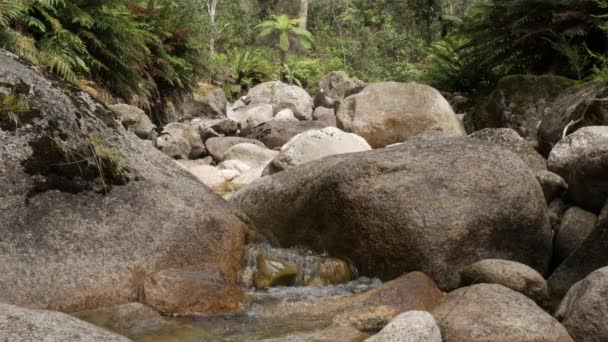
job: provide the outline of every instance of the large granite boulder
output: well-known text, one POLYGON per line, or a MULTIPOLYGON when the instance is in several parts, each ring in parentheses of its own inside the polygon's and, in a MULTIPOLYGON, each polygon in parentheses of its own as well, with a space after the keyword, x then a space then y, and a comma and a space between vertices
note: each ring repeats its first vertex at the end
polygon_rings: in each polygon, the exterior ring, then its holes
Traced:
POLYGON ((343 100, 347 97, 355 94, 361 91, 366 86, 363 82, 355 78, 350 78, 344 71, 332 71, 321 79, 319 83, 319 88, 314 98, 314 104, 315 108, 318 107, 335 108, 343 100))
POLYGON ((0 340, 9 342, 58 341, 91 342, 127 342, 132 341, 125 337, 118 335, 66 314, 58 312, 43 310, 35 310, 23 308, 8 304, 0 303, 0 340))
POLYGON ((574 285, 568 292, 558 308, 555 316, 566 328, 574 339, 578 342, 597 342, 608 341, 608 267, 604 267, 592 273, 584 279, 574 285))
POLYGON ((304 120, 311 120, 313 111, 313 101, 310 95, 303 89, 299 87, 283 83, 279 81, 275 81, 260 84, 250 89, 247 95, 247 99, 252 104, 256 104, 260 103, 272 105, 274 114, 278 113, 284 109, 291 109, 297 119, 304 120))
POLYGON ((493 144, 470 138, 453 139, 446 138, 434 140, 414 139, 398 146, 365 152, 331 156, 262 179, 235 194, 231 201, 245 211, 259 230, 275 236, 285 246, 302 245, 353 261, 362 274, 391 279, 405 272, 420 270, 430 275, 442 288, 455 288, 459 282, 458 272, 461 268, 481 259, 495 258, 518 261, 533 267, 542 274, 547 270, 552 248, 551 231, 542 189, 526 164, 514 154, 493 144))
POLYGON ((546 160, 525 140, 514 130, 509 128, 500 128, 496 129, 488 128, 470 134, 468 137, 475 138, 497 144, 511 151, 517 155, 535 172, 547 170, 546 160))
POLYGON ((536 147, 538 145, 537 138, 538 127, 545 117, 552 115, 549 111, 554 100, 566 89, 577 84, 577 81, 553 75, 536 76, 530 75, 512 75, 503 78, 499 81, 494 92, 490 96, 485 103, 470 113, 470 122, 474 123, 474 129, 479 130, 485 128, 510 128, 514 130, 521 136, 536 147))
POLYGON ((554 318, 544 311, 530 299, 501 285, 491 284, 478 284, 451 292, 443 302, 431 312, 438 324, 441 331, 444 342, 469 342, 473 341, 502 342, 510 341, 525 342, 550 341, 555 342, 574 342, 564 327, 554 318))
POLYGON ((239 218, 239 213, 218 196, 212 193, 180 166, 148 143, 127 132, 112 111, 92 100, 87 95, 60 82, 46 79, 34 69, 19 62, 6 52, 0 50, 0 88, 17 92, 27 101, 32 119, 9 131, 0 129, 0 270, 0 299, 7 303, 34 308, 47 308, 62 311, 76 311, 137 301, 145 278, 161 270, 202 263, 216 264, 233 282, 242 263, 245 226, 239 218))
POLYGON ((588 126, 580 129, 559 142, 551 151, 548 161, 549 170, 561 176, 568 185, 568 192, 572 200, 582 208, 595 213, 599 212, 608 198, 608 126, 588 126))
POLYGON ((354 133, 365 138, 372 147, 378 148, 401 142, 426 130, 437 129, 442 131, 449 136, 461 136, 466 135, 464 129, 447 101, 437 90, 428 86, 412 83, 385 82, 369 85, 360 93, 348 97, 341 103, 337 112, 337 126, 345 131, 354 133))
POLYGON ((597 223, 598 217, 594 214, 575 206, 566 210, 562 217, 559 228, 556 234, 555 243, 555 257, 557 262, 560 263, 564 261, 577 250, 594 229, 597 223))

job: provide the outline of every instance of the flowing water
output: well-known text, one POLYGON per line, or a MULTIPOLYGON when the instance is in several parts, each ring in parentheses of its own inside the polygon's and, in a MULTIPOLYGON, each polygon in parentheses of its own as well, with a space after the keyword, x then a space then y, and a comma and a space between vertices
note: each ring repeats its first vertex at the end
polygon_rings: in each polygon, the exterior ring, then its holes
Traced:
MULTIPOLYGON (((256 259, 260 252, 297 264, 301 269, 292 286, 281 286, 260 290, 250 287, 246 292, 246 300, 244 314, 208 317, 204 316, 190 317, 168 318, 169 324, 164 328, 129 337, 138 342, 161 342, 240 341, 257 341, 300 332, 308 332, 328 327, 336 313, 330 309, 336 302, 358 293, 364 292, 381 285, 381 280, 359 277, 346 283, 323 286, 300 286, 308 279, 318 279, 318 265, 326 263, 327 257, 314 254, 308 251, 296 249, 277 249, 259 245, 249 247, 247 253, 245 273, 254 274, 257 270, 256 259)), ((350 274, 356 276, 357 272, 353 267, 350 274)))

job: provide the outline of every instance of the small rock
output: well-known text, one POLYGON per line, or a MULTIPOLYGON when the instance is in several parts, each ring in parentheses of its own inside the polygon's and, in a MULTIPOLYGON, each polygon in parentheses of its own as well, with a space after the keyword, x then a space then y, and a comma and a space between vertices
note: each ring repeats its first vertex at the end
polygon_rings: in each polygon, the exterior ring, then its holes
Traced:
MULTIPOLYGON (((205 147, 201 139, 198 129, 190 125, 181 123, 170 123, 163 128, 163 135, 169 135, 175 139, 183 138, 187 141, 190 146, 190 151, 187 157, 190 159, 197 159, 202 156, 205 152, 205 147)), ((161 151, 165 152, 164 151, 161 147, 161 151)))
POLYGON ((249 143, 241 143, 231 147, 224 155, 224 161, 231 160, 238 160, 246 164, 252 168, 263 168, 279 153, 276 151, 272 151, 258 145, 249 143))
POLYGON ((320 130, 328 126, 318 121, 301 121, 297 122, 285 121, 270 121, 251 130, 246 135, 247 138, 254 139, 260 141, 270 149, 280 148, 296 135, 311 130, 320 130))
POLYGON ((442 342, 441 333, 434 318, 430 313, 422 311, 409 311, 396 317, 385 327, 377 334, 365 340, 365 342, 442 342))
POLYGON ((608 341, 608 267, 604 267, 592 273, 583 280, 577 283, 570 289, 561 303, 556 313, 556 318, 563 324, 575 341, 580 342, 601 342, 608 341))
POLYGON ((168 156, 175 159, 188 159, 190 155, 191 151, 191 147, 189 142, 184 137, 180 136, 176 136, 168 134, 165 134, 158 137, 156 141, 156 145, 159 150, 168 156))
POLYGON ((324 258, 316 263, 309 273, 304 274, 303 280, 304 286, 325 286, 345 283, 352 280, 352 271, 349 263, 343 260, 335 258, 324 258))
POLYGON ((242 311, 244 298, 242 291, 228 282, 218 268, 209 264, 198 265, 185 268, 164 270, 145 280, 144 289, 146 304, 163 313, 184 314, 220 314, 237 313, 242 311))
POLYGON ((512 261, 496 259, 485 259, 463 268, 460 274, 462 287, 480 283, 499 284, 525 295, 538 303, 544 303, 548 298, 548 287, 546 281, 538 272, 526 265, 512 261))
POLYGON ((231 118, 241 123, 241 129, 243 134, 247 134, 249 131, 263 123, 273 120, 273 110, 272 105, 262 103, 252 104, 245 107, 236 112, 235 113, 235 118, 231 118))
POLYGON ((536 172, 536 177, 540 184, 543 190, 547 203, 551 203, 554 199, 560 196, 567 191, 568 185, 563 178, 556 174, 545 170, 536 172))
POLYGON ((285 109, 283 110, 282 110, 276 114, 273 120, 278 121, 299 121, 295 116, 292 110, 290 109, 285 109))
POLYGON ((256 264, 257 262, 257 271, 255 275, 254 282, 257 289, 264 289, 272 286, 283 285, 289 285, 293 283, 299 271, 297 265, 289 262, 270 257, 261 253, 257 257, 256 264))
POLYGON ((592 213, 577 207, 572 207, 567 209, 562 218, 556 238, 556 258, 559 263, 563 262, 569 256, 576 251, 594 229, 598 219, 596 215, 592 213))
POLYGON ((125 104, 117 104, 109 106, 110 109, 119 114, 121 121, 126 128, 133 131, 136 135, 142 139, 149 139, 155 127, 149 118, 143 110, 137 107, 125 104))
POLYGON ((339 326, 346 326, 353 327, 361 331, 378 331, 388 324, 393 318, 399 314, 399 312, 396 308, 388 306, 373 306, 347 311, 336 316, 333 320, 333 324, 339 326))
POLYGON ((264 144, 256 140, 244 138, 236 137, 215 137, 207 140, 205 144, 207 151, 217 162, 223 161, 225 153, 232 147, 239 144, 244 143, 248 143, 257 145, 263 148, 265 148, 264 144))

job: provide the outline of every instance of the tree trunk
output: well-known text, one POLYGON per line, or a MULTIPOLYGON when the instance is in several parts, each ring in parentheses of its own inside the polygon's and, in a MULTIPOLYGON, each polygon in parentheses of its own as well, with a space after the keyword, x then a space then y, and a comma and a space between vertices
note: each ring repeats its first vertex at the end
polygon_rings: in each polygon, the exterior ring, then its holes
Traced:
POLYGON ((281 69, 280 74, 281 81, 285 81, 286 80, 285 67, 287 64, 288 58, 287 54, 288 52, 281 49, 280 50, 280 64, 281 62, 280 71, 281 69))
POLYGON ((219 0, 209 0, 207 3, 211 27, 211 32, 209 42, 209 47, 211 52, 215 51, 216 29, 216 11, 218 3, 219 0))
POLYGON ((300 19, 299 23, 299 27, 305 29, 307 29, 307 19, 308 15, 309 1, 307 0, 300 0, 300 4, 299 19, 300 19))

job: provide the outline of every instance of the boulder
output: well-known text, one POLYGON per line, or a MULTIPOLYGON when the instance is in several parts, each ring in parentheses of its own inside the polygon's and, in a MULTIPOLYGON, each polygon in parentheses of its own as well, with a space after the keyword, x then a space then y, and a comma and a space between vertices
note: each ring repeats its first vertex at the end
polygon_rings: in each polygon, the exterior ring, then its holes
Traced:
POLYGON ((514 154, 498 146, 475 139, 446 139, 428 141, 415 139, 395 147, 357 153, 330 156, 262 179, 235 194, 230 201, 242 209, 261 232, 268 231, 284 246, 302 245, 353 262, 362 274, 390 279, 409 271, 422 270, 438 282, 442 288, 455 288, 459 282, 458 272, 461 268, 481 259, 495 258, 518 261, 529 265, 543 273, 547 270, 552 248, 552 236, 542 189, 525 163, 514 154))
POLYGON ((214 119, 226 117, 227 111, 227 102, 225 94, 223 90, 217 87, 203 83, 199 83, 199 85, 192 90, 192 93, 186 96, 181 103, 175 105, 172 113, 164 115, 163 123, 167 123, 179 121, 183 121, 196 118, 214 119))
POLYGON ((188 140, 181 135, 163 134, 156 139, 156 147, 166 155, 172 158, 177 159, 183 160, 188 159, 191 153, 191 146, 188 140))
POLYGON ((399 312, 396 308, 388 306, 369 306, 371 307, 360 308, 342 313, 333 318, 333 325, 352 327, 362 331, 378 331, 388 324, 391 320, 399 314, 399 312))
POLYGON ((608 341, 608 266, 595 271, 579 282, 574 285, 568 292, 559 306, 555 315, 558 320, 563 324, 575 341, 580 342, 597 342, 608 341))
POLYGON ((51 341, 69 341, 92 342, 128 342, 132 340, 102 329, 73 317, 63 313, 43 310, 35 310, 23 308, 7 304, 0 303, 0 340, 14 342, 51 341))
POLYGON ((192 126, 198 128, 199 133, 203 142, 205 142, 209 139, 213 137, 233 136, 239 134, 239 123, 233 120, 228 118, 212 119, 213 120, 199 118, 195 118, 188 123, 192 126))
POLYGON ((549 171, 543 170, 536 173, 536 177, 543 190, 544 195, 547 203, 551 203, 555 199, 563 195, 568 190, 568 185, 564 179, 558 175, 549 171))
POLYGON ((289 122, 290 121, 270 121, 251 130, 245 135, 248 138, 260 141, 266 145, 270 149, 280 148, 296 135, 311 130, 317 130, 322 129, 328 126, 321 122, 313 121, 289 122))
POLYGON ((560 263, 564 261, 577 250, 593 230, 595 227, 598 219, 597 215, 577 207, 571 207, 564 212, 555 241, 555 257, 557 262, 560 263))
POLYGON ((470 113, 470 122, 474 123, 474 129, 479 130, 485 128, 511 128, 535 147, 538 147, 537 135, 539 124, 548 116, 553 114, 549 111, 552 103, 565 89, 577 85, 577 81, 553 75, 536 76, 532 75, 511 75, 500 79, 495 90, 484 104, 470 113))
MULTIPOLYGON (((600 216, 597 225, 575 252, 573 253, 563 262, 559 266, 551 275, 548 280, 550 291, 554 298, 559 299, 563 297, 566 293, 574 284, 583 279, 592 272, 608 265, 608 217, 600 216)), ((605 210, 608 213, 608 204, 605 210)))
POLYGON ((542 275, 530 267, 513 261, 494 259, 486 259, 477 262, 462 269, 460 274, 461 286, 463 287, 479 283, 499 284, 525 295, 538 303, 543 303, 549 298, 548 293, 548 287, 546 282, 542 275))
POLYGON ((556 144, 562 139, 565 134, 569 134, 583 127, 608 125, 608 106, 603 99, 607 94, 607 90, 605 85, 598 82, 590 82, 583 85, 578 84, 569 88, 559 95, 552 103, 548 109, 549 114, 544 117, 538 129, 538 138, 540 145, 540 150, 547 156, 555 144, 556 144))
POLYGON ((422 311, 408 311, 396 317, 391 321, 377 334, 365 340, 365 342, 442 342, 441 333, 434 318, 430 313, 422 311))
POLYGON ((568 192, 573 201, 582 208, 595 213, 599 212, 608 198, 608 126, 588 126, 580 129, 556 144, 549 155, 548 164, 549 170, 561 176, 568 183, 568 192))
POLYGON ((155 310, 143 304, 135 302, 112 307, 108 307, 90 310, 73 314, 77 318, 103 328, 131 338, 162 329, 168 326, 168 322, 155 310))
POLYGON ((461 288, 450 293, 444 301, 431 312, 438 324, 441 331, 444 342, 466 342, 475 341, 500 342, 507 341, 530 342, 542 341, 563 342, 573 342, 565 328, 555 319, 540 308, 530 299, 519 293, 497 284, 480 284, 461 288))
POLYGON ((0 49, 0 84, 22 92, 37 119, 12 131, 0 130, 0 296, 4 302, 21 306, 72 312, 138 301, 143 279, 163 269, 202 263, 216 264, 233 282, 242 264, 246 225, 239 218, 242 214, 206 188, 185 170, 145 141, 126 131, 119 122, 114 113, 88 96, 56 80, 47 80, 34 69, 19 62, 6 52, 0 49))
POLYGON ((195 265, 177 269, 162 270, 144 281, 144 294, 146 304, 160 312, 184 315, 208 314, 225 314, 242 312, 244 297, 241 289, 236 286, 215 266, 208 264, 195 265))
POLYGON ((247 95, 247 99, 253 104, 271 104, 273 108, 273 115, 285 109, 290 109, 298 120, 311 120, 313 109, 313 101, 309 94, 303 89, 299 87, 283 83, 279 81, 274 81, 260 84, 250 89, 247 95))
POLYGON ((431 129, 438 129, 450 136, 461 136, 465 135, 464 129, 448 103, 437 90, 428 86, 412 83, 385 82, 369 85, 362 91, 345 99, 340 105, 337 112, 337 119, 338 127, 345 131, 354 133, 365 138, 372 147, 379 148, 403 141, 423 131, 431 129))
POLYGON ((149 118, 143 110, 137 107, 125 104, 115 104, 108 107, 118 114, 121 121, 126 128, 132 131, 139 137, 143 139, 149 139, 155 127, 149 118))
POLYGON ((325 125, 327 125, 327 127, 337 127, 336 116, 334 110, 334 109, 327 108, 323 107, 318 107, 314 110, 313 115, 313 120, 317 121, 325 125))
POLYGON ((187 141, 190 149, 187 158, 180 158, 183 159, 197 159, 201 157, 205 154, 205 147, 197 128, 188 124, 180 123, 170 123, 163 128, 161 137, 158 138, 157 143, 157 147, 166 154, 173 156, 169 153, 167 153, 167 146, 161 143, 167 134, 171 137, 168 141, 182 141, 182 138, 187 141))
POLYGON ((246 143, 241 143, 233 146, 224 153, 224 161, 237 160, 242 162, 252 168, 264 168, 279 153, 276 151, 269 150, 256 144, 246 143))
POLYGON ((338 106, 342 100, 349 96, 360 92, 365 87, 365 83, 355 78, 350 78, 344 71, 333 71, 322 78, 319 83, 319 89, 314 98, 314 107, 321 107, 334 108, 338 106))
POLYGON ((369 144, 361 137, 351 133, 346 133, 335 127, 328 127, 323 129, 304 132, 294 137, 286 144, 282 147, 280 152, 272 161, 266 169, 266 174, 272 174, 304 164, 311 161, 321 159, 327 156, 339 154, 358 152, 371 150, 369 144))
POLYGON ((273 120, 273 109, 272 105, 263 103, 259 103, 255 104, 251 104, 235 112, 231 119, 241 123, 241 127, 242 133, 246 134, 254 128, 266 122, 273 120))
POLYGON ((292 110, 290 109, 284 109, 279 112, 275 115, 273 120, 278 121, 299 121, 295 116, 292 110))
POLYGON ((256 262, 257 268, 256 272, 254 276, 254 282, 257 289, 265 289, 272 286, 283 285, 293 285, 295 279, 299 272, 299 269, 297 265, 293 263, 268 256, 263 253, 258 254, 256 262))
POLYGON ((261 147, 265 147, 264 144, 256 140, 244 138, 236 137, 214 137, 216 138, 211 138, 206 141, 205 144, 208 154, 212 156, 215 161, 220 162, 224 160, 224 156, 226 152, 232 147, 239 144, 243 143, 247 143, 257 145, 261 147))
POLYGON ((546 160, 525 140, 514 130, 509 128, 496 128, 498 129, 487 128, 470 134, 468 137, 475 138, 497 144, 511 151, 517 155, 535 172, 547 170, 546 160))

